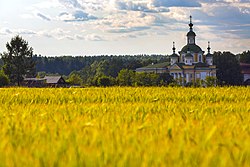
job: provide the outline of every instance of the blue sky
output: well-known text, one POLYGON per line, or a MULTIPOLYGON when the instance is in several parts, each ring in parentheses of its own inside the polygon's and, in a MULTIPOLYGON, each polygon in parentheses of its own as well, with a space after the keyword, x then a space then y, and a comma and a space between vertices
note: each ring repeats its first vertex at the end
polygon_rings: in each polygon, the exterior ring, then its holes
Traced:
POLYGON ((189 15, 193 15, 194 30, 197 35, 196 43, 206 52, 207 42, 211 41, 212 51, 230 51, 234 53, 238 53, 250 49, 250 0, 5 0, 0 0, 0 52, 6 51, 5 45, 14 36, 20 34, 34 49, 34 53, 50 56, 71 55, 95 55, 106 54, 110 55, 127 54, 171 54, 172 42, 175 41, 177 50, 181 50, 182 46, 186 45, 186 34, 188 30, 189 15))

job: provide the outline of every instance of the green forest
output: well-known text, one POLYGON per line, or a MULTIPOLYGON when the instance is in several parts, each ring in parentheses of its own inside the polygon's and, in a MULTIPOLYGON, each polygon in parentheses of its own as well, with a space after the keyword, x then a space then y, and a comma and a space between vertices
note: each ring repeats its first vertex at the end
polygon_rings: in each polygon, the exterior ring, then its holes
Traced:
MULTIPOLYGON (((28 46, 28 42, 23 39, 19 36, 17 36, 8 43, 6 45, 8 51, 1 53, 0 66, 0 86, 2 86, 10 84, 19 86, 24 77, 30 77, 43 78, 44 76, 55 75, 61 75, 70 85, 81 86, 113 86, 117 85, 122 86, 154 86, 179 85, 169 74, 143 73, 135 73, 136 68, 144 67, 150 65, 165 64, 165 68, 169 65, 170 57, 167 55, 110 55, 88 56, 60 56, 50 57, 33 54, 33 48, 28 46)), ((243 76, 241 73, 240 63, 250 63, 250 51, 245 51, 236 55, 230 52, 213 52, 213 64, 217 67, 216 81, 212 81, 219 85, 241 85, 243 82, 243 76)), ((191 83, 192 86, 196 86, 205 85, 199 81, 196 83, 191 83)), ((211 78, 208 78, 206 85, 211 84, 211 78)))
MULTIPOLYGON (((36 64, 36 71, 37 77, 42 77, 46 75, 62 75, 63 77, 74 85, 83 85, 94 86, 103 85, 102 81, 103 82, 108 82, 103 86, 116 85, 135 85, 134 81, 129 81, 121 83, 117 83, 120 76, 120 82, 122 76, 126 71, 127 79, 130 74, 130 77, 137 77, 133 80, 137 80, 136 85, 143 85, 147 86, 154 85, 165 85, 172 81, 171 80, 170 76, 166 75, 152 74, 135 74, 134 70, 137 68, 146 66, 150 64, 164 63, 168 64, 169 60, 169 55, 117 55, 83 56, 64 56, 50 57, 38 55, 34 55, 33 58, 36 64), (150 78, 158 78, 153 82, 149 82, 150 78)), ((240 68, 239 63, 250 63, 250 51, 245 51, 245 52, 235 55, 229 52, 214 52, 214 63, 217 67, 217 76, 219 83, 226 85, 240 85, 242 82, 242 77, 240 73, 240 68)), ((0 58, 0 66, 3 66, 3 62, 0 58)))

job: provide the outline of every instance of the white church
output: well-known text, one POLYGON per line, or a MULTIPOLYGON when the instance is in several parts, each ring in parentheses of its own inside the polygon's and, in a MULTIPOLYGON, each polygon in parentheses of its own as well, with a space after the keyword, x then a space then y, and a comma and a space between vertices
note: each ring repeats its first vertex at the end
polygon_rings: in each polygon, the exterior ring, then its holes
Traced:
POLYGON ((136 72, 159 73, 168 73, 173 76, 174 79, 179 81, 180 83, 185 84, 183 83, 195 82, 198 80, 205 80, 207 76, 217 77, 216 76, 216 67, 213 63, 213 56, 210 52, 211 48, 210 47, 210 42, 208 42, 207 55, 196 43, 196 35, 193 29, 192 16, 190 16, 189 31, 187 34, 187 43, 178 53, 178 55, 176 52, 175 43, 173 43, 173 53, 170 57, 170 62, 171 63, 167 62, 162 63, 149 65, 145 67, 138 68, 137 67, 136 72))
POLYGON ((175 44, 173 42, 173 53, 170 57, 170 66, 168 66, 168 70, 169 72, 174 78, 186 83, 191 82, 193 82, 199 80, 203 80, 208 76, 216 77, 216 67, 213 63, 213 56, 210 52, 211 48, 210 47, 210 42, 208 42, 208 49, 207 47, 208 52, 207 54, 203 54, 206 53, 197 45, 196 44, 196 38, 195 40, 196 35, 193 29, 192 16, 190 16, 189 31, 187 34, 187 43, 179 52, 179 56, 176 52, 175 44))

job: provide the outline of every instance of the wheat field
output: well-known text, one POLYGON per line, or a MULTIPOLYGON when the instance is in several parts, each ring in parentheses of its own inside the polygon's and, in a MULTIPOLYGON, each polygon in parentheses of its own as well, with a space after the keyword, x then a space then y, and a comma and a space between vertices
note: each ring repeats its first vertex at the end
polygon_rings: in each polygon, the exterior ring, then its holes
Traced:
POLYGON ((0 166, 83 166, 87 166, 146 167, 184 166, 189 167, 201 166, 232 167, 241 166, 245 167, 250 166, 250 87, 198 88, 169 88, 165 87, 131 88, 113 87, 109 88, 74 88, 70 89, 62 88, 36 88, 32 89, 24 88, 0 88, 0 166))

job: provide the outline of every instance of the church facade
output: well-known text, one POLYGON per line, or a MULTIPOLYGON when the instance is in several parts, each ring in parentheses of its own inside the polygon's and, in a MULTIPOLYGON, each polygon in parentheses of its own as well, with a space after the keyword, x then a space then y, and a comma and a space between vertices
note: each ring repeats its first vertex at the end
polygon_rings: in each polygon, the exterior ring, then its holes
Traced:
POLYGON ((176 54, 175 42, 174 44, 173 42, 173 53, 170 57, 170 65, 168 66, 168 70, 170 74, 175 79, 183 83, 195 82, 198 80, 205 80, 207 76, 217 77, 216 76, 216 67, 213 63, 213 56, 210 52, 211 48, 210 47, 210 42, 208 42, 207 55, 196 43, 196 35, 193 29, 192 16, 190 16, 189 31, 187 34, 187 43, 178 53, 180 54, 176 54))

